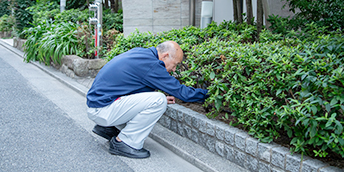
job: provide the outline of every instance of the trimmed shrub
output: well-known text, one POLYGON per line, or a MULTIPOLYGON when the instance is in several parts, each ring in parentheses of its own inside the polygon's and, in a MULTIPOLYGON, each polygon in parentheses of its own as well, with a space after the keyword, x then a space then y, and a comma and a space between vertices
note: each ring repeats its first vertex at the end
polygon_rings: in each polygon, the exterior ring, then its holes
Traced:
POLYGON ((292 151, 304 153, 311 155, 324 155, 328 152, 333 152, 344 157, 344 136, 343 132, 344 114, 344 36, 337 32, 322 32, 323 28, 319 27, 313 23, 307 25, 303 32, 286 31, 286 35, 272 33, 266 30, 261 33, 258 42, 255 27, 243 24, 239 25, 226 21, 218 26, 214 23, 202 30, 191 26, 154 35, 150 33, 135 33, 125 38, 121 35, 117 37, 117 43, 113 50, 108 54, 108 60, 134 47, 146 47, 155 46, 167 40, 173 40, 179 43, 184 52, 186 57, 174 75, 183 83, 189 86, 209 89, 210 96, 203 105, 212 110, 206 115, 211 118, 216 117, 221 113, 221 118, 225 120, 231 117, 235 119, 230 125, 241 125, 253 136, 264 142, 270 142, 279 137, 281 133, 286 133, 291 139, 292 151))

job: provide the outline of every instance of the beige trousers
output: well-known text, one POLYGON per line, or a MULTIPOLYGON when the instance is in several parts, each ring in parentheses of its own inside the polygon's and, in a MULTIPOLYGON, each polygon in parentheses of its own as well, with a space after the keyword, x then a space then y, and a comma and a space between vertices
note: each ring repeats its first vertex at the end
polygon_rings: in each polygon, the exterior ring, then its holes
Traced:
POLYGON ((101 108, 88 108, 88 117, 97 124, 103 126, 115 126, 122 130, 118 136, 123 142, 136 149, 141 149, 145 140, 153 128, 155 124, 160 118, 166 110, 167 104, 167 100, 165 95, 161 93, 157 92, 143 92, 145 93, 140 93, 121 97, 109 105, 101 108))

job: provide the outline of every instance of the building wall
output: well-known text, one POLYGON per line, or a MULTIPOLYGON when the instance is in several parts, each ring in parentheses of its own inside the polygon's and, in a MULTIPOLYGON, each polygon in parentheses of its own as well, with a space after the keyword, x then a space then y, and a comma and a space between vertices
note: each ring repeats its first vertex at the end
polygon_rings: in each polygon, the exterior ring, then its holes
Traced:
MULTIPOLYGON (((141 32, 148 32, 155 33, 169 30, 174 29, 178 29, 189 25, 189 0, 132 0, 128 1, 122 1, 123 11, 123 21, 124 35, 126 36, 133 32, 137 29, 141 32)), ((196 25, 199 26, 199 22, 201 10, 201 0, 196 0, 196 25)))
MULTIPOLYGON (((122 1, 123 13, 123 25, 124 35, 127 36, 137 29, 141 32, 147 32, 156 33, 173 29, 178 29, 189 25, 189 6, 190 0, 131 0, 129 1, 122 1)), ((213 13, 213 21, 219 23, 225 20, 233 20, 233 9, 232 0, 213 0, 214 4, 213 13)), ((288 8, 282 9, 283 5, 285 4, 285 0, 282 1, 278 0, 263 0, 265 11, 267 11, 265 18, 272 14, 279 15, 284 17, 293 15, 293 13, 289 12, 288 8)), ((195 0, 195 25, 200 27, 202 0, 195 0)), ((257 7, 256 9, 257 0, 252 0, 254 17, 256 16, 257 7)), ((244 10, 242 11, 246 12, 245 0, 243 3, 244 10)))

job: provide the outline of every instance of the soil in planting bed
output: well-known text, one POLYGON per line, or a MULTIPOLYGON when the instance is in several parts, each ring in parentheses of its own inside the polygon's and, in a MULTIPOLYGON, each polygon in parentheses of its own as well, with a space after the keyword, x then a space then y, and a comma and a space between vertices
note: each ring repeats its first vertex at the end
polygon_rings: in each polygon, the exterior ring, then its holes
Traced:
MULTIPOLYGON (((343 158, 338 154, 331 151, 328 151, 328 155, 327 156, 323 158, 319 157, 314 157, 314 154, 309 156, 313 158, 329 164, 329 165, 341 168, 344 168, 344 158, 343 158)), ((207 114, 207 110, 201 105, 203 104, 195 103, 190 103, 184 102, 178 99, 176 99, 176 103, 183 106, 193 110, 194 111, 198 112, 198 113, 206 115, 207 114)), ((272 141, 284 147, 290 148, 290 144, 291 138, 289 138, 286 132, 282 130, 280 132, 279 130, 280 136, 280 137, 276 139, 272 141)), ((232 120, 233 124, 236 120, 235 117, 228 115, 229 118, 227 119, 224 118, 226 113, 224 112, 218 115, 215 119, 223 122, 227 124, 229 124, 232 120)), ((238 125, 234 127, 247 131, 249 130, 245 129, 242 125, 238 125)), ((309 148, 310 152, 313 152, 312 147, 309 148)))

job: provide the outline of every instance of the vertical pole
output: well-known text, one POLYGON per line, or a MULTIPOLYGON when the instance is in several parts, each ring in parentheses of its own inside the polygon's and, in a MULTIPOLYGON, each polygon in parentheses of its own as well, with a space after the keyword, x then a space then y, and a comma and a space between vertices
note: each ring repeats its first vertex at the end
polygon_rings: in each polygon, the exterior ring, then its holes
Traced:
POLYGON ((233 7, 234 19, 235 23, 238 23, 238 15, 237 2, 238 4, 237 0, 233 0, 233 7))
POLYGON ((97 20, 98 18, 97 30, 98 34, 97 32, 97 42, 98 48, 97 46, 98 54, 97 58, 99 58, 100 54, 100 52, 102 44, 102 11, 103 11, 102 7, 102 3, 100 2, 98 5, 97 20))
POLYGON ((243 22, 243 18, 242 14, 243 10, 243 1, 242 0, 238 0, 237 5, 238 20, 239 23, 242 23, 243 22))
POLYGON ((193 26, 195 26, 195 0, 189 0, 189 24, 193 26))
POLYGON ((246 11, 247 15, 247 23, 250 25, 252 25, 253 12, 252 9, 252 0, 246 0, 246 9, 247 13, 246 11))
POLYGON ((257 0, 257 30, 258 38, 260 33, 261 32, 263 23, 263 5, 262 0, 257 0))
POLYGON ((65 10, 66 4, 66 0, 60 0, 60 12, 66 11, 65 10))

